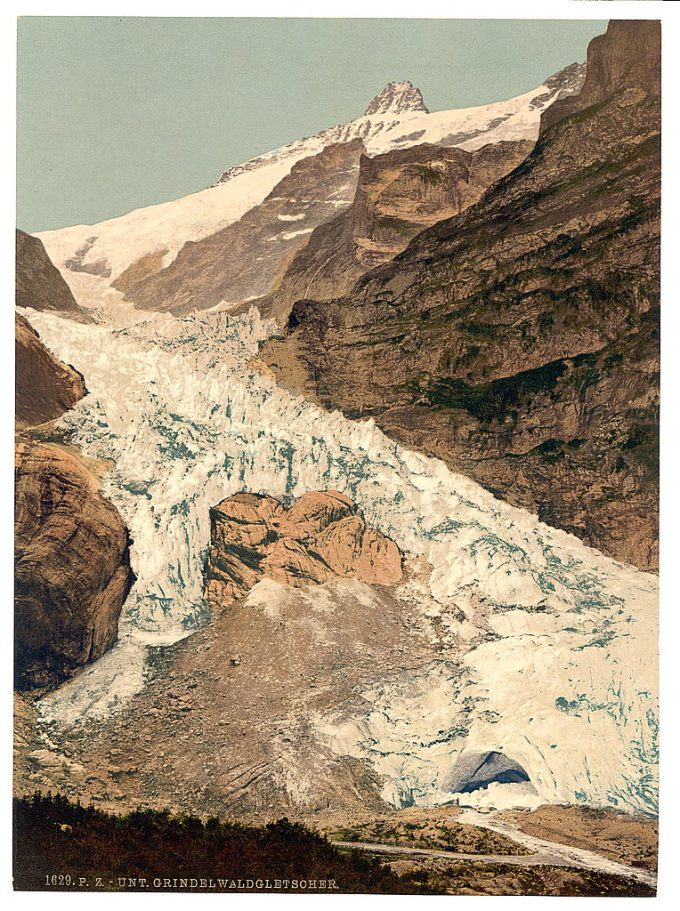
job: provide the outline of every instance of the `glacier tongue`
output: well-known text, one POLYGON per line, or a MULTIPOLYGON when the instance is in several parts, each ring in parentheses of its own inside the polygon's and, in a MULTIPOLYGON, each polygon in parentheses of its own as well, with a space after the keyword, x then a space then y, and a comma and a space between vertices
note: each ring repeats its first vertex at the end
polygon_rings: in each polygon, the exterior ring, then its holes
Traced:
POLYGON ((469 479, 450 472, 442 462, 409 451, 384 436, 371 420, 358 422, 321 410, 280 388, 253 364, 259 341, 273 330, 255 311, 236 319, 216 312, 178 320, 168 315, 143 316, 123 307, 114 308, 100 325, 80 325, 46 312, 23 311, 51 350, 85 374, 89 395, 61 419, 86 455, 114 461, 103 490, 123 515, 133 538, 131 555, 137 581, 127 601, 120 629, 121 641, 107 657, 42 701, 43 714, 58 723, 107 711, 143 685, 143 654, 146 642, 171 642, 186 635, 207 617, 201 595, 203 566, 209 539, 209 507, 241 489, 291 497, 312 490, 335 488, 354 498, 369 523, 432 566, 427 598, 437 607, 458 610, 457 652, 448 656, 458 670, 423 669, 409 681, 378 681, 365 696, 372 707, 363 718, 318 718, 318 730, 336 752, 370 759, 386 784, 384 794, 395 803, 440 801, 451 797, 440 790, 445 774, 461 750, 500 752, 522 765, 542 801, 585 802, 647 812, 656 811, 657 687, 657 578, 607 558, 566 533, 541 524, 534 515, 501 502, 469 479))

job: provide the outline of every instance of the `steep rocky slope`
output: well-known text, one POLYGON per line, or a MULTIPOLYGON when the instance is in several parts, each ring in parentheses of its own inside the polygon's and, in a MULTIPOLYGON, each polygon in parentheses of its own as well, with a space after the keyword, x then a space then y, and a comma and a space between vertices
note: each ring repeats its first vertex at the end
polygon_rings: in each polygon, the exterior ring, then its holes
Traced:
POLYGON ((97 482, 79 460, 55 446, 19 440, 16 448, 15 545, 15 680, 19 688, 50 685, 66 678, 81 665, 100 657, 115 641, 120 611, 133 579, 129 565, 127 533, 117 512, 99 493, 97 482))
MULTIPOLYGON (((187 243, 170 266, 139 282, 133 283, 129 268, 113 284, 140 308, 182 313, 195 308, 208 309, 225 301, 225 306, 267 293, 273 284, 282 262, 303 246, 313 229, 346 208, 351 202, 357 182, 359 157, 364 147, 360 139, 346 143, 330 145, 317 154, 294 164, 290 173, 279 182, 263 202, 249 211, 238 221, 204 239, 187 243)), ((139 272, 139 263, 130 268, 139 272)))
POLYGON ((657 566, 657 490, 659 260, 659 26, 655 22, 611 22, 606 34, 589 45, 587 79, 578 98, 570 99, 563 118, 546 125, 532 154, 469 210, 418 235, 403 254, 360 279, 350 294, 332 302, 299 301, 293 309, 285 339, 265 344, 263 355, 283 383, 330 407, 340 407, 351 416, 372 416, 383 429, 408 445, 440 457, 508 501, 536 511, 541 519, 570 531, 617 558, 645 567, 657 566))
POLYGON ((89 323, 90 317, 78 305, 69 287, 59 271, 51 261, 40 239, 16 229, 16 306, 39 310, 55 310, 73 319, 89 323))
POLYGON ((23 316, 15 313, 15 415, 18 426, 34 426, 57 418, 84 396, 86 392, 83 377, 71 367, 59 362, 41 342, 38 334, 23 316))
POLYGON ((277 287, 257 304, 262 313, 273 316, 281 323, 285 322, 295 301, 304 298, 323 300, 335 298, 349 291, 360 276, 376 266, 386 262, 402 251, 416 234, 439 221, 457 214, 478 200, 487 188, 519 164, 529 153, 534 144, 528 141, 494 143, 475 151, 431 145, 421 145, 373 157, 361 156, 357 189, 351 208, 313 231, 308 242, 293 258, 277 287))
MULTIPOLYGON (((68 677, 78 667, 98 658, 116 640, 119 614, 134 577, 130 568, 127 531, 117 511, 99 492, 100 485, 73 448, 38 440, 51 438, 51 427, 39 427, 60 417, 86 395, 84 376, 55 357, 23 315, 15 314, 16 350, 15 402, 18 435, 15 452, 15 683, 20 689, 51 686, 68 677)), ((74 314, 78 322, 89 325, 90 319, 81 313, 56 268, 49 261, 39 240, 27 237, 17 245, 17 298, 35 309, 58 310, 61 323, 74 314)))

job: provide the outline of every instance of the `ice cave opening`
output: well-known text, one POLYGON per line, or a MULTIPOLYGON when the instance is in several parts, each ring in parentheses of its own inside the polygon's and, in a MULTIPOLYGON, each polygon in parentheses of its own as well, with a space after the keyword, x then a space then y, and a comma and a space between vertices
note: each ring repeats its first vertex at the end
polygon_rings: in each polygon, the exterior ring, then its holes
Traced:
POLYGON ((452 793, 469 793, 482 789, 486 789, 491 783, 504 784, 512 784, 530 782, 529 776, 525 769, 516 761, 497 751, 488 751, 484 752, 463 752, 456 761, 445 784, 445 790, 452 793))

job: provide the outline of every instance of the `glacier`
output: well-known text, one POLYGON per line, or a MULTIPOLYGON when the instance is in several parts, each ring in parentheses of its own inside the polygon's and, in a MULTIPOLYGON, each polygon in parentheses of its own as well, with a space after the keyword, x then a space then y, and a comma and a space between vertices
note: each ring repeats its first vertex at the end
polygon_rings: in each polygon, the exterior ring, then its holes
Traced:
POLYGON ((504 504, 468 478, 451 472, 441 461, 414 453, 386 437, 371 420, 353 421, 336 412, 328 413, 279 387, 257 360, 258 344, 275 330, 254 309, 240 317, 208 312, 178 319, 168 314, 145 314, 118 303, 99 310, 96 325, 74 323, 50 312, 22 311, 47 346, 86 377, 88 395, 59 421, 87 457, 112 461, 102 491, 120 511, 132 534, 131 559, 137 578, 121 617, 119 642, 104 658, 40 701, 43 718, 57 725, 109 713, 144 686, 146 647, 183 639, 208 619, 202 596, 202 569, 209 541, 209 507, 243 489, 285 498, 320 489, 338 489, 356 501, 367 522, 394 540, 405 553, 431 567, 422 597, 424 623, 438 617, 449 625, 451 654, 405 678, 379 680, 363 695, 369 707, 361 716, 326 715, 315 719, 317 734, 336 753, 370 760, 384 784, 383 796, 395 805, 432 805, 456 798, 442 789, 447 774, 460 752, 497 751, 523 766, 532 786, 496 785, 477 795, 500 806, 515 789, 518 802, 583 803, 654 815, 658 805, 657 610, 658 578, 607 557, 564 532, 542 524, 529 512, 504 504))

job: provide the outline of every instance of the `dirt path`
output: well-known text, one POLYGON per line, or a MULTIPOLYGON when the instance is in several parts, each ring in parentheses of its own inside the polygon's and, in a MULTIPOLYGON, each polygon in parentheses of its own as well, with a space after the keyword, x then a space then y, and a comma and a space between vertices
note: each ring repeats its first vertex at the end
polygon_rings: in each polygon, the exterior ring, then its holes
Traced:
MULTIPOLYGON (((591 851, 539 838, 525 833, 488 815, 472 810, 466 810, 459 818, 459 822, 469 824, 501 834, 534 852, 532 856, 541 855, 552 859, 548 862, 552 865, 578 867, 631 878, 651 886, 656 886, 656 873, 640 868, 617 862, 591 851)), ((527 860, 526 856, 519 859, 527 860)))
POLYGON ((457 860, 474 861, 482 863, 501 863, 520 866, 544 865, 563 866, 575 866, 563 860, 558 860, 554 855, 542 854, 524 855, 467 853, 430 849, 413 848, 405 846, 366 842, 355 842, 333 841, 332 844, 338 847, 349 847, 375 853, 402 855, 419 855, 450 860, 457 860))
POLYGON ((589 869, 637 880, 651 886, 656 886, 656 875, 648 871, 615 862, 589 851, 539 839, 487 818, 483 815, 471 811, 462 815, 460 821, 502 834, 533 851, 531 855, 489 854, 473 854, 402 846, 381 843, 333 841, 334 846, 352 848, 374 853, 398 855, 418 855, 446 859, 450 861, 461 860, 470 862, 504 864, 518 866, 553 866, 589 869))

